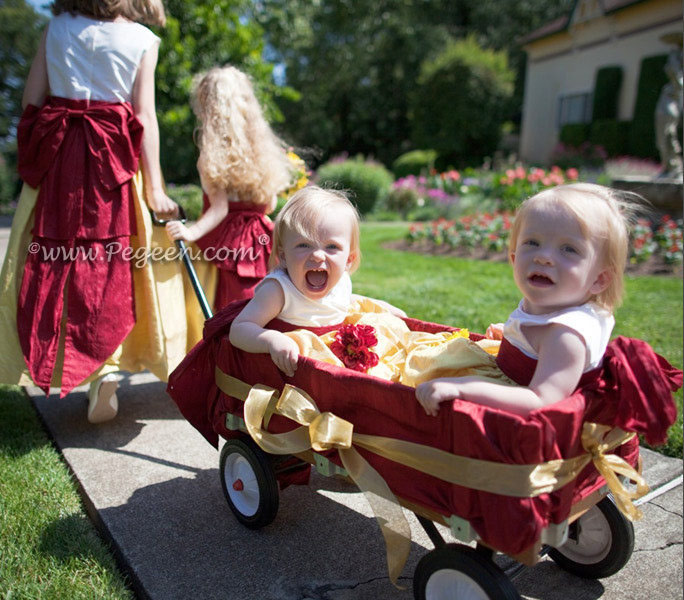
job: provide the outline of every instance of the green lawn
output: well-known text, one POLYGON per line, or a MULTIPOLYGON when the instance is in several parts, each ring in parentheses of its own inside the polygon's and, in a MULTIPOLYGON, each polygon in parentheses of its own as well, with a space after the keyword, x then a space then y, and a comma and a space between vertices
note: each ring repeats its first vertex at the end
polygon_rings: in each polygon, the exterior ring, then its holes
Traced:
MULTIPOLYGON (((386 249, 381 246, 386 242, 402 238, 409 227, 401 224, 364 223, 362 227, 362 260, 360 269, 353 275, 354 289, 357 293, 386 300, 403 309, 411 316, 435 322, 467 328, 472 331, 483 332, 490 323, 505 321, 510 312, 517 306, 520 295, 514 283, 509 264, 470 260, 444 256, 430 256, 386 249)), ((678 277, 649 277, 627 278, 625 302, 616 312, 616 326, 614 334, 643 339, 678 368, 682 369, 683 303, 683 285, 678 277)), ((682 457, 682 389, 675 395, 678 406, 678 420, 670 430, 668 444, 657 450, 671 456, 682 457)))
MULTIPOLYGON (((85 514, 69 472, 43 431, 30 403, 19 388, 0 385, 0 553, 0 599, 71 599, 88 598, 117 599, 132 598, 108 551, 85 514)), ((354 276, 355 292, 387 300, 419 318, 483 331, 490 322, 503 321, 517 304, 519 297, 508 265, 400 252, 382 248, 383 242, 400 238, 407 231, 404 225, 375 223, 362 225, 363 257, 361 268, 354 276)), ((627 300, 618 313, 616 333, 646 340, 677 367, 682 368, 682 281, 671 278, 641 277, 627 281, 627 300)), ((671 430, 669 444, 658 450, 673 456, 682 456, 682 394, 677 394, 679 421, 671 430)))
POLYGON ((65 465, 45 434, 29 401, 20 388, 0 385, 0 517, 0 596, 1 600, 124 599, 133 599, 133 594, 127 589, 108 549, 99 537, 84 511, 74 483, 65 465))

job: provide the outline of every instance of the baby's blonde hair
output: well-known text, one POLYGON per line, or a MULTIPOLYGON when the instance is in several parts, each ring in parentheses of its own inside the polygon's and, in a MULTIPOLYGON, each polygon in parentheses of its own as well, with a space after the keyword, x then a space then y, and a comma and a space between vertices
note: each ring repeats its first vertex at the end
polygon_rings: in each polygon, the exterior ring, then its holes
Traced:
POLYGON ((166 21, 165 11, 162 0, 54 0, 51 6, 52 14, 57 15, 66 12, 73 14, 77 13, 97 19, 111 19, 122 16, 133 21, 155 26, 164 26, 166 21))
POLYGON ((610 272, 610 282, 607 288, 591 299, 608 310, 616 308, 622 300, 624 285, 623 275, 628 255, 629 239, 629 219, 636 210, 636 203, 630 199, 631 195, 601 185, 584 183, 576 183, 554 187, 542 191, 526 200, 519 208, 512 226, 509 241, 509 256, 515 252, 519 235, 526 217, 531 211, 546 207, 556 207, 565 211, 575 218, 585 238, 599 240, 602 267, 610 272))
POLYGON ((200 153, 198 164, 205 185, 210 188, 235 193, 240 201, 261 205, 272 203, 274 196, 289 186, 293 176, 293 170, 283 143, 275 134, 266 121, 248 76, 233 66, 214 67, 206 73, 198 75, 193 82, 192 107, 201 124, 198 142, 200 153))
POLYGON ((353 273, 359 266, 361 257, 360 244, 360 229, 358 212, 344 192, 332 189, 325 189, 315 186, 308 186, 296 191, 275 218, 272 250, 269 264, 272 269, 279 265, 279 256, 283 250, 283 239, 286 232, 294 232, 307 238, 316 240, 318 236, 317 228, 323 213, 336 212, 341 215, 345 215, 351 220, 352 228, 350 243, 350 253, 352 260, 348 272, 353 273))

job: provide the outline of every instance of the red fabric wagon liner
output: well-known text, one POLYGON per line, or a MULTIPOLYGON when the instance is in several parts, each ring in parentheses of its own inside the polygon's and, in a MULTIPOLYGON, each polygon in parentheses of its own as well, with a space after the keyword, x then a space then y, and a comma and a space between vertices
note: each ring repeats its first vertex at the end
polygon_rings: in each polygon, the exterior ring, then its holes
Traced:
MULTIPOLYGON (((525 417, 458 400, 443 404, 438 417, 428 417, 415 399, 415 389, 301 356, 294 377, 286 377, 265 354, 252 354, 233 348, 227 337, 230 325, 245 303, 234 303, 205 324, 204 340, 195 347, 169 379, 168 390, 187 419, 215 446, 220 435, 228 439, 240 434, 225 427, 227 414, 243 417, 244 401, 223 393, 216 382, 215 372, 226 374, 250 386, 259 385, 281 390, 288 384, 303 391, 314 400, 320 412, 328 412, 353 424, 354 433, 391 438, 434 448, 461 457, 508 465, 537 465, 586 455, 581 439, 586 416, 610 426, 628 427, 653 439, 663 438, 674 414, 670 390, 678 382, 665 378, 667 394, 660 394, 654 402, 662 404, 661 409, 638 420, 645 411, 623 406, 626 401, 635 405, 645 401, 636 393, 620 394, 620 378, 611 374, 615 369, 592 373, 574 395, 525 417)), ((533 497, 516 497, 457 485, 358 447, 358 452, 377 470, 394 494, 406 501, 449 518, 452 514, 467 520, 484 543, 508 555, 519 555, 539 541, 543 528, 567 520, 572 505, 605 484, 592 465, 586 466, 573 482, 554 491, 533 497)), ((638 461, 638 443, 635 437, 613 451, 634 467, 638 461)), ((292 431, 298 424, 275 413, 268 423, 269 433, 292 431)), ((433 332, 454 330, 446 326, 407 318, 410 329, 433 332)), ((268 327, 283 330, 298 328, 275 320, 268 327)), ((329 458, 340 465, 336 451, 328 451, 329 458)), ((312 329, 319 334, 337 327, 312 329)))

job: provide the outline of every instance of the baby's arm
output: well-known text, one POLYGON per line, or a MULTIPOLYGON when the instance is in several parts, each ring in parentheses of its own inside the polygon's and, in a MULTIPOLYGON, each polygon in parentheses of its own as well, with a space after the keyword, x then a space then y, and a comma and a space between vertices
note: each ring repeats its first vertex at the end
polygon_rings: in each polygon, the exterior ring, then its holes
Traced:
POLYGON ((167 231, 172 240, 176 240, 180 239, 186 242, 192 242, 197 240, 216 227, 227 215, 229 211, 229 202, 227 192, 223 191, 208 193, 210 203, 205 213, 192 225, 188 227, 179 221, 170 221, 166 226, 167 231))
POLYGON ((264 329, 264 325, 280 314, 284 304, 284 296, 283 291, 279 283, 273 280, 267 280, 260 285, 254 296, 240 313, 231 326, 229 338, 232 345, 245 351, 253 353, 269 353, 276 366, 288 376, 292 376, 296 370, 299 353, 299 349, 295 341, 277 330, 264 329))
POLYGON ((526 416, 532 411, 559 401, 573 393, 583 372, 586 355, 586 348, 583 340, 577 333, 561 325, 547 325, 540 331, 539 344, 539 360, 529 387, 502 385, 476 377, 446 378, 437 379, 420 384, 416 389, 416 397, 428 415, 437 416, 440 402, 457 398, 526 416))

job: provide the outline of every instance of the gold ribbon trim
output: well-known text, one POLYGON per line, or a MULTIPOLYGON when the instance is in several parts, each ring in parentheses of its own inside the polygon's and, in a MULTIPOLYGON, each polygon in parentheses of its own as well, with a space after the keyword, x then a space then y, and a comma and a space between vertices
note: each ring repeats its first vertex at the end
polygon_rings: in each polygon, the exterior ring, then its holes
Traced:
POLYGON ((387 544, 387 556, 390 578, 395 585, 410 550, 410 529, 396 498, 380 475, 353 447, 358 446, 383 457, 453 484, 496 494, 523 498, 534 497, 557 490, 574 480, 584 467, 592 461, 613 494, 617 505, 629 520, 640 519, 641 513, 631 502, 649 491, 643 476, 621 458, 608 453, 632 438, 635 434, 595 423, 584 423, 581 442, 587 453, 570 459, 557 459, 537 464, 507 464, 459 456, 428 446, 387 437, 355 433, 351 423, 329 412, 321 413, 312 398, 303 390, 286 384, 280 394, 276 389, 259 384, 250 386, 215 367, 216 384, 226 395, 245 401, 244 416, 249 434, 262 449, 273 454, 296 454, 311 449, 318 451, 337 449, 343 465, 370 503, 387 544), (264 430, 261 423, 272 414, 279 414, 299 423, 300 427, 286 433, 274 434, 264 430), (622 475, 637 483, 637 492, 628 492, 617 476, 622 475))
POLYGON ((387 561, 390 580, 397 588, 404 589, 396 583, 409 555, 411 537, 409 524, 396 498, 378 472, 352 446, 353 424, 328 412, 321 414, 312 398, 304 390, 286 384, 280 396, 276 389, 261 385, 250 386, 224 373, 216 366, 215 376, 218 387, 229 396, 245 401, 244 418, 249 434, 264 451, 274 454, 296 454, 312 448, 317 451, 337 449, 343 465, 355 483, 364 494, 369 503, 385 539, 387 561), (277 398, 274 413, 290 418, 301 426, 289 432, 278 434, 269 433, 262 428, 262 421, 273 402, 273 398, 277 398))
POLYGON ((634 468, 621 458, 613 454, 605 454, 633 438, 637 434, 626 432, 618 428, 611 428, 610 426, 586 422, 583 427, 582 436, 582 444, 589 454, 597 470, 602 475, 614 497, 616 504, 623 514, 631 521, 642 519, 643 513, 633 504, 632 500, 639 498, 649 492, 649 487, 644 479, 634 468), (617 476, 622 475, 636 483, 636 491, 628 491, 617 476))

